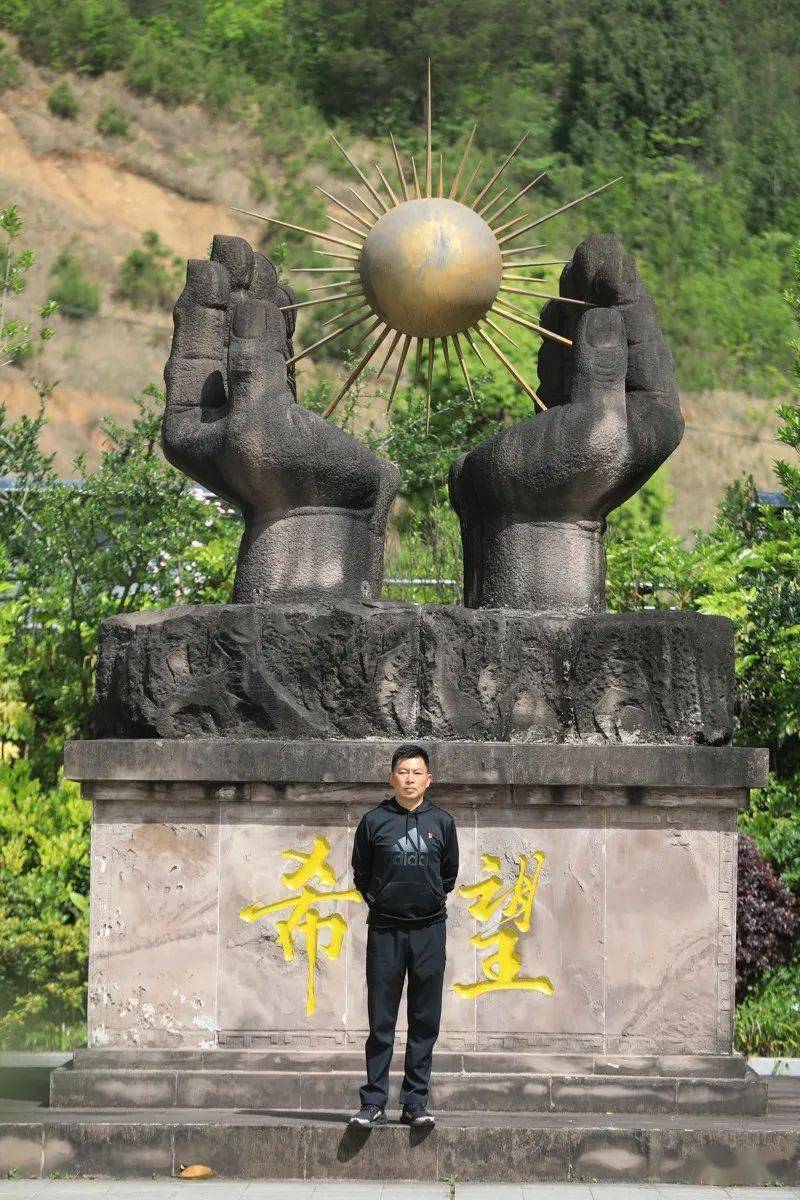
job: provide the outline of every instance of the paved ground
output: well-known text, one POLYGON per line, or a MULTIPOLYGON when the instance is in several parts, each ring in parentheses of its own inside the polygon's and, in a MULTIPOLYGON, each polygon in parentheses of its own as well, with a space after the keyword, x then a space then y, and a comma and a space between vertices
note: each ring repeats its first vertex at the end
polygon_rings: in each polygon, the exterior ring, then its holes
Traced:
POLYGON ((89 1200, 94 1197, 123 1198, 127 1200, 170 1200, 190 1194, 196 1200, 448 1200, 453 1194, 456 1200, 767 1200, 771 1196, 784 1200, 800 1200, 800 1189, 768 1187, 704 1187, 692 1185, 586 1185, 456 1184, 454 1194, 447 1183, 313 1182, 211 1182, 130 1180, 126 1181, 8 1181, 0 1179, 0 1200, 89 1200))

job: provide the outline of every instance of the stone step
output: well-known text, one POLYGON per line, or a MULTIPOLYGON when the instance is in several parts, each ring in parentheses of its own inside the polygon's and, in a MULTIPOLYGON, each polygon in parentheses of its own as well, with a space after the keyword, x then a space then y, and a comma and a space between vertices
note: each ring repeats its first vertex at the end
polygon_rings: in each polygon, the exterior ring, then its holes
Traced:
MULTIPOLYGON (((437 1068, 432 1079, 431 1102, 438 1109, 468 1112, 614 1112, 619 1113, 760 1114, 766 1111, 767 1093, 765 1083, 751 1071, 744 1079, 721 1079, 636 1076, 569 1075, 510 1073, 451 1072, 437 1068)), ((96 1068, 89 1070, 60 1068, 51 1073, 51 1108, 116 1107, 157 1108, 173 1107, 249 1109, 288 1112, 339 1110, 343 1104, 358 1105, 358 1088, 364 1081, 363 1069, 348 1071, 323 1069, 252 1071, 96 1068)), ((399 1093, 400 1076, 391 1076, 390 1096, 399 1093)))
POLYGON ((795 1118, 767 1117, 661 1116, 585 1114, 440 1113, 436 1129, 419 1133, 395 1122, 374 1131, 347 1130, 340 1102, 333 1113, 290 1117, 198 1109, 100 1110, 60 1110, 0 1106, 0 1150, 3 1170, 24 1178, 46 1178, 51 1174, 133 1178, 176 1177, 182 1163, 209 1164, 219 1179, 434 1180, 457 1176, 459 1182, 567 1182, 594 1181, 737 1185, 800 1185, 800 1131, 795 1118))
MULTIPOLYGON (((748 1070, 746 1062, 741 1055, 653 1055, 649 1056, 540 1053, 524 1051, 457 1051, 437 1048, 434 1057, 434 1071, 490 1073, 494 1072, 553 1075, 654 1076, 701 1078, 744 1078, 748 1070)), ((342 1049, 316 1048, 235 1049, 221 1048, 202 1050, 101 1047, 79 1047, 73 1053, 73 1066, 81 1070, 117 1068, 122 1069, 243 1070, 256 1071, 327 1070, 363 1071, 365 1063, 363 1048, 342 1049)), ((403 1061, 404 1044, 398 1037, 394 1057, 395 1064, 403 1061)))

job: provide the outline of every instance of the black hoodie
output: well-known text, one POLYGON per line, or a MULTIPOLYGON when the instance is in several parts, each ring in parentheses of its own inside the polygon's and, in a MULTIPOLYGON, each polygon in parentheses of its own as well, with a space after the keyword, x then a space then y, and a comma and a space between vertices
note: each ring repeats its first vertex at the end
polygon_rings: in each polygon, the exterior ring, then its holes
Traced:
POLYGON ((446 920, 446 896, 454 887, 458 872, 458 845, 454 818, 426 798, 412 811, 405 809, 392 795, 363 816, 355 833, 352 862, 355 885, 369 907, 368 924, 378 927, 418 927, 446 920))

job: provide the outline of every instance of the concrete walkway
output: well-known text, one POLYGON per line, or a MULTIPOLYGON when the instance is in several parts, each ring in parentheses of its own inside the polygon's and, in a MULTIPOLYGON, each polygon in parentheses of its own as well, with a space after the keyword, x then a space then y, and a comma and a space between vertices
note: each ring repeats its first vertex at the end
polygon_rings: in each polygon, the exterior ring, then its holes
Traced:
POLYGON ((0 1179, 0 1200, 88 1200, 99 1197, 133 1200, 169 1200, 190 1195, 196 1200, 449 1200, 452 1194, 456 1200, 768 1200, 768 1196, 785 1200, 800 1200, 800 1189, 774 1187, 705 1187, 697 1185, 541 1184, 456 1184, 454 1194, 447 1183, 316 1182, 288 1181, 213 1182, 131 1180, 121 1181, 42 1180, 14 1181, 0 1179))

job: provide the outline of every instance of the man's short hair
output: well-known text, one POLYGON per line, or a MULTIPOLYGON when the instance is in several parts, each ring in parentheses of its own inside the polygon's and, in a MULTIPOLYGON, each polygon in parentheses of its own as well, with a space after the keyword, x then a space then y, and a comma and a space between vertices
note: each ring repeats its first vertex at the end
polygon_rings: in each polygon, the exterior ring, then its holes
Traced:
POLYGON ((419 757, 423 760, 429 771, 430 769, 430 762, 428 753, 422 746, 412 743, 405 743, 397 747, 392 758, 391 769, 393 773, 398 762, 402 760, 419 757))

